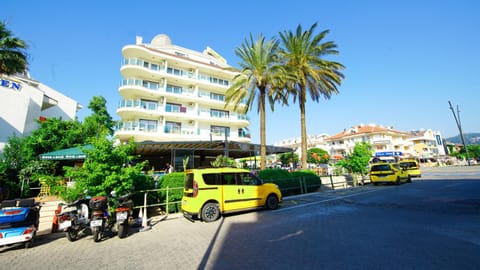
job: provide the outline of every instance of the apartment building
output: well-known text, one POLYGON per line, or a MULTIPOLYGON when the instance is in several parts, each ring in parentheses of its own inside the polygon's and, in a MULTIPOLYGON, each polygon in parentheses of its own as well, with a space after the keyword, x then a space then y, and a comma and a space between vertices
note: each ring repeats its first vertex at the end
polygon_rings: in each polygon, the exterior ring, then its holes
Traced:
POLYGON ((133 137, 135 142, 209 141, 224 140, 246 143, 250 143, 249 121, 245 113, 240 112, 246 107, 240 105, 237 110, 225 106, 225 93, 237 72, 233 70, 221 56, 208 46, 202 53, 172 44, 171 39, 167 35, 161 34, 154 37, 150 43, 143 43, 143 37, 137 37, 136 44, 124 46, 122 50, 123 60, 120 71, 123 79, 118 90, 121 97, 117 110, 117 114, 121 119, 115 134, 122 142, 133 137))
POLYGON ((5 145, 8 141, 9 137, 16 136, 21 137, 30 135, 35 130, 40 127, 37 121, 42 121, 48 118, 57 118, 65 120, 72 120, 76 118, 76 114, 82 107, 78 102, 68 97, 48 86, 38 81, 31 78, 28 73, 11 76, 3 75, 0 76, 0 150, 1 153, 5 145))
MULTIPOLYGON (((411 157, 420 159, 425 161, 429 160, 433 160, 446 155, 444 139, 439 131, 425 130, 413 131, 405 132, 396 130, 392 127, 373 124, 361 124, 345 129, 341 132, 332 136, 326 134, 316 135, 309 135, 307 140, 309 148, 317 147, 328 151, 330 155, 333 159, 340 159, 352 152, 354 147, 358 143, 366 142, 373 146, 374 156, 383 159, 402 158, 411 157)), ((276 146, 289 147, 297 150, 296 153, 300 156, 301 138, 295 138, 293 139, 285 139, 275 144, 276 146)))
POLYGON ((366 125, 362 124, 342 130, 343 131, 326 139, 328 150, 332 156, 344 156, 352 152, 354 147, 358 143, 366 142, 373 146, 374 156, 382 158, 391 158, 403 156, 404 157, 415 156, 413 145, 413 142, 409 138, 409 134, 406 132, 396 130, 391 127, 372 124, 366 125))

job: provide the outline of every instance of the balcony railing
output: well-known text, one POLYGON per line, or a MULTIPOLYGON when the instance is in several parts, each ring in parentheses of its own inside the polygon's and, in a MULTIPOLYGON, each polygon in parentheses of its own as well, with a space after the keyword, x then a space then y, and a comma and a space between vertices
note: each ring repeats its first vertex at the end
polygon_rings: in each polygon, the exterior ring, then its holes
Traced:
POLYGON ((129 65, 133 65, 138 66, 155 71, 165 72, 172 75, 193 79, 196 79, 201 81, 208 82, 214 84, 228 87, 230 84, 230 80, 223 79, 208 75, 199 73, 198 75, 191 70, 186 70, 174 67, 167 67, 165 70, 165 66, 148 62, 141 59, 135 58, 124 58, 121 66, 129 65))

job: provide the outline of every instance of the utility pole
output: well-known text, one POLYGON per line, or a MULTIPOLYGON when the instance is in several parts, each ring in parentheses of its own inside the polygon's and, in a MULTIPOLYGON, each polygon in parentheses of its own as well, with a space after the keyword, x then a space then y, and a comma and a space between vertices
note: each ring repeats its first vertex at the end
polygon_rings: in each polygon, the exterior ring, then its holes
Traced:
POLYGON ((471 165, 470 162, 467 146, 466 146, 462 130, 461 125, 460 117, 460 113, 458 105, 457 106, 457 114, 456 114, 450 101, 448 101, 452 112, 456 122, 460 135, 462 143, 466 152, 467 163, 469 167, 471 165))

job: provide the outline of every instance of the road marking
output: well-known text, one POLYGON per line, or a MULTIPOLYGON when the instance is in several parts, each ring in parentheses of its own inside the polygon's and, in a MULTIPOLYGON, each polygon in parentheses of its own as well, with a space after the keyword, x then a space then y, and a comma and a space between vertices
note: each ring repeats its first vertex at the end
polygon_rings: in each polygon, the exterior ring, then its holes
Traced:
POLYGON ((308 206, 337 200, 355 196, 357 195, 369 193, 381 190, 385 190, 385 188, 378 188, 380 189, 375 189, 356 193, 338 197, 326 199, 324 200, 312 202, 304 204, 301 204, 285 208, 281 208, 274 211, 275 212, 280 212, 288 210, 296 209, 297 208, 304 207, 308 206))

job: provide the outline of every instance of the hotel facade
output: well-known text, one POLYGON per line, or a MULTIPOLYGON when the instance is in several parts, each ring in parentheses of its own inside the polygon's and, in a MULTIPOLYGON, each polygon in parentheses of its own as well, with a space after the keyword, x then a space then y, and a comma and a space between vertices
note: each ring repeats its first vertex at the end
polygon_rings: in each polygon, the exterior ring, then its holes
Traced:
POLYGON ((39 128, 37 120, 42 121, 48 118, 58 118, 64 120, 75 120, 77 111, 83 107, 76 101, 66 96, 44 84, 38 81, 31 79, 29 75, 26 73, 13 76, 0 75, 0 152, 2 152, 9 138, 14 136, 21 137, 30 135, 35 130, 39 128))
MULTIPOLYGON (((225 106, 225 93, 231 84, 232 80, 237 74, 218 53, 208 47, 202 52, 192 50, 174 45, 167 35, 162 34, 154 37, 150 43, 143 43, 142 37, 137 37, 136 44, 123 47, 122 51, 123 59, 121 70, 122 81, 118 90, 121 97, 117 110, 117 114, 121 119, 115 133, 121 142, 133 137, 135 142, 165 142, 206 141, 225 140, 246 143, 250 142, 249 122, 246 115, 240 111, 225 106)), ((241 105, 240 109, 246 108, 241 105)))

